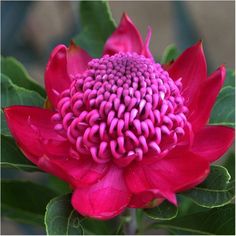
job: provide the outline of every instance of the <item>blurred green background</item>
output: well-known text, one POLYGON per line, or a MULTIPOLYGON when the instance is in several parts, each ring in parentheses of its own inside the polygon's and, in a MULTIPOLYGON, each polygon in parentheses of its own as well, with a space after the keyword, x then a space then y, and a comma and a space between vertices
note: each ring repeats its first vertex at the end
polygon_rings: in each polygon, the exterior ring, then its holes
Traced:
MULTIPOLYGON (((225 63, 227 67, 233 68, 235 64, 234 58, 235 56, 235 20, 235 10, 234 1, 164 1, 110 1, 110 5, 113 16, 117 24, 123 12, 127 12, 138 28, 144 38, 147 32, 147 26, 150 25, 153 31, 150 47, 153 54, 156 58, 160 59, 165 47, 174 42, 181 51, 202 38, 203 41, 210 73, 220 65, 225 63)), ((80 32, 80 25, 78 12, 79 2, 73 1, 1 1, 1 54, 5 56, 14 56, 24 64, 33 78, 43 84, 44 69, 51 51, 57 44, 62 43, 67 44, 72 37, 80 32)), ((2 234, 44 234, 43 230, 25 225, 21 225, 2 218, 2 234)), ((35 179, 39 181, 43 180, 41 174, 24 174, 25 179, 35 179)), ((16 177, 16 173, 8 171, 1 174, 16 177)))

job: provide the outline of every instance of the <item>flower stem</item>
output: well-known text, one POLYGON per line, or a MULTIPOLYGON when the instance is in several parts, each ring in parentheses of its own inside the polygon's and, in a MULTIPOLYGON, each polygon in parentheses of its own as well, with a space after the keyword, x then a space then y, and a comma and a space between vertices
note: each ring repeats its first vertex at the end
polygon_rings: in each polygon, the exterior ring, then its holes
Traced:
POLYGON ((125 225, 124 231, 125 229, 125 234, 128 235, 135 235, 136 233, 137 226, 136 217, 136 210, 132 208, 126 210, 129 212, 127 212, 130 217, 130 218, 129 222, 125 225))

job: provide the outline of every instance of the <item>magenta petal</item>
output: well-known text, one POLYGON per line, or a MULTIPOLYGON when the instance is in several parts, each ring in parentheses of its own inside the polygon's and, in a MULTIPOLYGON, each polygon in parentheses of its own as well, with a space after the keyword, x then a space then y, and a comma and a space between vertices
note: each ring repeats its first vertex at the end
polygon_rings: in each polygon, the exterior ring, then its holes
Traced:
POLYGON ((199 98, 194 109, 189 118, 189 120, 191 123, 194 130, 195 131, 199 130, 200 129, 204 126, 205 126, 209 119, 211 111, 216 99, 219 92, 224 82, 226 74, 226 71, 224 66, 222 66, 214 72, 209 78, 204 81, 201 87, 200 92, 199 98))
POLYGON ((105 175, 109 168, 109 164, 99 164, 93 161, 92 159, 88 158, 75 159, 71 157, 70 158, 54 159, 50 159, 45 163, 43 158, 41 164, 40 162, 41 167, 46 167, 43 169, 50 169, 50 167, 57 170, 62 172, 65 173, 64 176, 67 176, 65 180, 69 182, 74 188, 79 187, 84 187, 92 184, 96 182, 100 179, 105 175))
POLYGON ((222 156, 229 148, 232 144, 234 139, 235 133, 234 129, 229 127, 221 126, 206 126, 206 127, 202 129, 197 133, 196 133, 194 141, 192 148, 192 152, 193 152, 204 157, 207 161, 212 162, 216 160, 222 156))
POLYGON ((67 72, 67 49, 65 45, 58 45, 52 52, 46 68, 45 75, 45 85, 48 97, 54 107, 56 107, 58 100, 59 94, 66 89, 69 88, 71 81, 69 76, 67 72))
POLYGON ((68 151, 68 145, 66 140, 55 132, 53 128, 53 124, 51 122, 51 117, 54 113, 49 110, 34 107, 24 106, 10 106, 12 107, 5 108, 4 111, 9 129, 22 150, 35 156, 40 157, 44 155, 51 155, 57 157, 65 155, 68 151))
POLYGON ((123 16, 118 27, 108 39, 105 44, 103 54, 107 54, 111 55, 115 54, 119 52, 135 52, 139 54, 141 54, 143 46, 142 39, 138 30, 130 19, 127 14, 123 14, 123 16))
POLYGON ((88 63, 92 58, 87 52, 78 46, 76 46, 72 41, 69 48, 68 47, 67 56, 67 69, 68 73, 71 78, 72 79, 76 78, 77 75, 81 74, 87 69, 87 65, 88 63))
POLYGON ((129 167, 127 167, 125 174, 127 184, 130 191, 137 194, 147 191, 151 191, 162 196, 171 202, 175 204, 176 199, 174 193, 188 189, 193 187, 202 182, 205 178, 209 172, 209 163, 202 158, 182 148, 177 148, 171 152, 164 158, 160 160, 155 160, 155 158, 150 158, 133 164, 129 167))
POLYGON ((144 43, 142 51, 142 55, 143 55, 148 58, 151 58, 153 61, 154 63, 154 59, 151 52, 150 53, 149 45, 152 33, 152 31, 151 27, 148 27, 148 31, 145 42, 144 43))
POLYGON ((191 111, 194 106, 196 102, 196 97, 198 97, 200 89, 200 86, 207 77, 207 73, 206 62, 201 42, 198 42, 198 43, 184 51, 170 67, 168 70, 170 76, 173 80, 177 80, 182 77, 183 91, 183 95, 186 99, 186 103, 191 111))
POLYGON ((133 194, 129 204, 128 207, 133 208, 152 208, 157 206, 161 204, 164 200, 165 199, 161 196, 151 191, 148 191, 137 194, 133 194))
POLYGON ((82 188, 77 188, 73 194, 72 199, 72 204, 75 209, 81 214, 85 216, 104 220, 112 218, 121 213, 129 203, 131 196, 131 194, 127 188, 124 179, 123 174, 123 170, 112 165, 107 173, 100 181, 95 184, 88 187, 82 188))

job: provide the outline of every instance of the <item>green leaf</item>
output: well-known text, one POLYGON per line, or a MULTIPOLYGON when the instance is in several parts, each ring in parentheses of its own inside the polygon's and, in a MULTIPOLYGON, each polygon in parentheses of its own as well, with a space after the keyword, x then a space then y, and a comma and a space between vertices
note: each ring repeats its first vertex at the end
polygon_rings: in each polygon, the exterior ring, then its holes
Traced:
POLYGON ((11 136, 11 134, 7 125, 7 123, 5 117, 5 116, 2 110, 0 111, 1 119, 1 134, 8 135, 6 136, 11 136))
POLYGON ((217 100, 215 104, 211 113, 210 124, 219 125, 224 125, 234 127, 235 125, 235 88, 230 86, 227 86, 223 88, 217 98, 217 100))
POLYGON ((9 137, 10 136, 1 135, 1 167, 8 168, 16 168, 20 170, 29 171, 39 171, 39 169, 25 157, 17 146, 13 138, 9 137))
POLYGON ((234 69, 227 69, 226 74, 226 78, 224 83, 224 87, 229 86, 235 87, 235 73, 234 69))
POLYGON ((87 218, 86 219, 85 217, 81 223, 84 229, 84 231, 86 234, 93 235, 104 235, 121 234, 119 233, 123 231, 122 230, 121 227, 119 230, 119 223, 116 218, 109 220, 104 221, 87 218))
POLYGON ((23 65, 16 59, 12 57, 2 57, 1 55, 1 73, 2 73, 9 77, 13 83, 20 87, 21 87, 25 88, 29 90, 33 90, 37 92, 42 96, 45 97, 46 95, 45 90, 30 77, 30 76, 23 65))
POLYGON ((63 194, 71 192, 71 187, 70 189, 69 184, 52 175, 49 175, 48 177, 49 179, 48 186, 52 189, 59 194, 63 194))
POLYGON ((161 64, 166 64, 170 63, 178 57, 180 53, 179 52, 176 46, 177 45, 171 44, 165 48, 161 61, 161 64))
MULTIPOLYGON (((9 77, 4 74, 1 74, 1 106, 3 107, 7 107, 13 105, 25 105, 42 107, 43 106, 44 100, 42 96, 37 93, 37 92, 25 89, 14 84, 12 82, 9 77)), ((3 112, 1 110, 1 123, 2 121, 1 133, 5 135, 10 135, 10 133, 7 126, 3 112)))
POLYGON ((169 220, 175 218, 177 216, 178 210, 174 205, 169 203, 168 201, 165 201, 157 207, 148 209, 145 209, 144 212, 147 216, 153 219, 158 220, 169 220))
POLYGON ((45 220, 46 230, 48 235, 65 234, 63 235, 76 234, 83 234, 83 233, 91 235, 108 235, 116 233, 117 224, 116 219, 104 221, 96 220, 82 217, 80 214, 75 211, 71 205, 71 194, 67 194, 55 198, 49 202, 47 206, 47 210, 45 216, 45 220))
POLYGON ((70 203, 71 194, 67 194, 67 195, 60 196, 53 199, 49 202, 46 208, 46 211, 44 220, 46 228, 47 235, 82 235, 83 233, 83 229, 80 222, 82 218, 81 217, 73 208, 70 203))
POLYGON ((4 216, 23 223, 28 223, 39 224, 43 225, 43 219, 46 206, 49 200, 57 195, 51 190, 45 187, 28 181, 8 180, 1 180, 1 205, 2 215, 4 216))
POLYGON ((231 149, 226 159, 223 164, 223 165, 228 171, 232 179, 235 179, 235 155, 234 148, 232 151, 231 149))
POLYGON ((101 56, 104 44, 106 40, 112 33, 115 29, 115 24, 112 18, 110 10, 107 1, 84 1, 84 0, 80 2, 80 19, 82 30, 79 35, 75 37, 75 42, 89 53, 93 57, 97 57, 101 56))
POLYGON ((178 218, 178 217, 173 220, 167 221, 160 221, 151 225, 149 228, 157 228, 155 229, 161 228, 165 229, 170 232, 175 234, 188 235, 194 234, 195 235, 234 235, 235 227, 235 215, 234 213, 235 207, 232 203, 223 207, 211 209, 207 211, 195 213, 193 214, 178 218))
POLYGON ((204 182, 193 189, 182 193, 181 194, 192 199, 195 203, 201 206, 209 208, 218 207, 225 205, 231 202, 235 195, 234 192, 234 181, 230 182, 229 181, 231 177, 230 176, 227 170, 222 166, 213 166, 212 165, 210 174, 204 182))

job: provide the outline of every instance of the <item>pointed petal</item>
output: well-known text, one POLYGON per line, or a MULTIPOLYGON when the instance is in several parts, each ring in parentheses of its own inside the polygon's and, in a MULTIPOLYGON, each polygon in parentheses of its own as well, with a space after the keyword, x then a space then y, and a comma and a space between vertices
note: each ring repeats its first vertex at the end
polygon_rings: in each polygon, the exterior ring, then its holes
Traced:
POLYGON ((202 129, 197 133, 196 133, 194 141, 192 148, 192 152, 193 152, 204 157, 207 161, 212 162, 216 160, 224 154, 229 148, 232 144, 234 139, 235 133, 234 129, 229 127, 221 126, 206 126, 206 127, 202 129))
POLYGON ((162 196, 174 204, 176 204, 176 200, 175 195, 176 192, 183 191, 193 187, 200 183, 205 179, 209 172, 209 163, 202 158, 182 148, 177 148, 171 152, 164 158, 160 160, 156 160, 155 157, 151 158, 144 159, 140 162, 136 162, 126 169, 125 176, 127 185, 131 192, 136 193, 136 194, 148 191, 151 191, 162 196))
POLYGON ((143 45, 142 39, 138 30, 130 19, 127 14, 123 14, 123 16, 118 27, 108 39, 105 44, 103 54, 107 54, 112 55, 119 52, 135 52, 139 54, 141 54, 143 45))
POLYGON ((145 42, 144 41, 144 45, 142 51, 142 55, 143 55, 148 58, 152 59, 153 63, 154 61, 154 59, 151 52, 150 51, 149 46, 152 34, 152 30, 151 27, 148 27, 148 31, 145 42))
POLYGON ((184 51, 170 67, 168 70, 170 77, 174 80, 178 80, 176 79, 182 78, 183 90, 183 96, 185 97, 187 105, 190 110, 191 111, 194 106, 196 102, 195 98, 199 96, 200 86, 204 81, 205 79, 206 81, 207 73, 206 62, 201 42, 199 42, 196 44, 184 51))
POLYGON ((45 86, 47 93, 49 99, 55 108, 58 101, 58 97, 61 92, 68 88, 69 88, 71 81, 69 76, 67 72, 67 49, 65 45, 58 45, 52 52, 46 68, 45 75, 45 86))
POLYGON ((100 181, 95 184, 88 187, 82 188, 77 188, 73 194, 72 199, 72 204, 75 209, 81 214, 85 216, 99 219, 104 220, 112 218, 119 214, 123 211, 130 201, 131 195, 125 184, 123 174, 123 170, 112 165, 107 173, 100 181))
POLYGON ((216 100, 218 94, 223 85, 226 75, 226 70, 224 66, 222 66, 216 70, 209 78, 204 81, 201 87, 200 91, 200 95, 197 103, 195 107, 188 120, 190 121, 195 132, 196 131, 200 129, 204 126, 205 126, 209 119, 212 108, 216 100))
POLYGON ((55 157, 61 156, 67 154, 68 148, 67 141, 56 133, 53 128, 53 124, 51 122, 51 117, 54 113, 52 111, 44 109, 34 107, 22 106, 12 106, 4 109, 4 111, 9 129, 22 150, 32 154, 32 155, 36 157, 40 157, 44 155, 51 155, 55 157))
POLYGON ((92 58, 87 52, 78 46, 76 46, 72 40, 69 49, 68 47, 67 56, 67 70, 70 77, 72 79, 76 78, 77 75, 81 74, 87 69, 87 65, 88 63, 92 58))

